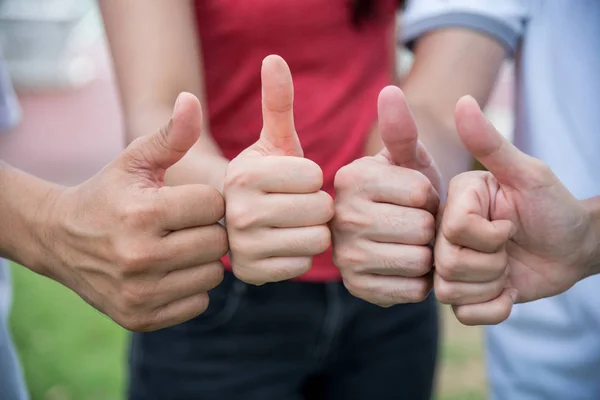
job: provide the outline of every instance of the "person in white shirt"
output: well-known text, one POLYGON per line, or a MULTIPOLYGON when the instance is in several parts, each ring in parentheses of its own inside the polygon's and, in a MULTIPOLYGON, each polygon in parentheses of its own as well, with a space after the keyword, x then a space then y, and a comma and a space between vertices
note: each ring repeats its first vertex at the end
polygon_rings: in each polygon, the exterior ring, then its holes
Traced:
MULTIPOLYGON (((416 0, 408 3, 401 26, 402 40, 414 49, 414 65, 402 85, 418 125, 421 139, 435 159, 446 181, 469 167, 470 159, 456 132, 454 110, 457 99, 469 93, 482 107, 487 101, 502 63, 506 57, 514 57, 517 85, 515 143, 520 150, 546 162, 576 198, 584 199, 600 195, 600 134, 598 130, 600 123, 600 2, 593 0, 416 0)), ((600 399, 600 338, 598 334, 600 325, 600 275, 585 279, 563 294, 531 303, 515 305, 507 322, 487 328, 487 362, 492 399, 600 399)), ((438 298, 447 303, 453 303, 451 296, 439 289, 438 277, 435 285, 438 298)), ((555 246, 568 246, 559 240, 555 246)), ((556 218, 555 214, 548 212, 548 218, 556 218)))

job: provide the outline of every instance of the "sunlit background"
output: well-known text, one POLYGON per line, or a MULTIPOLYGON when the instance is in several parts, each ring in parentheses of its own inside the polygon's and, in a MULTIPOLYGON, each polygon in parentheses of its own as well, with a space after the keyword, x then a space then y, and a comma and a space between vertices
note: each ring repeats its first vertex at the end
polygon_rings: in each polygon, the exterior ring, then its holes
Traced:
MULTIPOLYGON (((21 121, 17 128, 0 137, 0 158, 38 176, 64 184, 75 184, 89 177, 119 152, 122 147, 121 117, 100 20, 94 2, 90 0, 0 0, 0 40, 20 99, 21 121)), ((28 385, 33 399, 56 400, 81 400, 122 399, 124 393, 127 334, 108 319, 88 306, 73 293, 59 285, 15 265, 13 269, 14 289, 14 305, 11 319, 14 338, 24 367, 28 385)), ((457 399, 485 399, 485 375, 482 356, 482 329, 459 325, 444 307, 444 335, 437 397, 444 400, 457 399)), ((507 64, 486 113, 503 133, 508 134, 512 129, 511 106, 513 89, 507 64)), ((407 50, 398 49, 399 66, 403 69, 410 67, 410 55, 407 50)))

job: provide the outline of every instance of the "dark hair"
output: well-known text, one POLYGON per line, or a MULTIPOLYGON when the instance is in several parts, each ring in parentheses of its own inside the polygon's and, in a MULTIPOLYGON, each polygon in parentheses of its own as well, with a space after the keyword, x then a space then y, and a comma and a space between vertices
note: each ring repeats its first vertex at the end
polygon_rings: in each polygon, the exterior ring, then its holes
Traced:
MULTIPOLYGON (((354 26, 360 27, 362 23, 373 17, 376 10, 375 4, 377 0, 349 0, 351 4, 351 19, 354 26)), ((398 7, 402 9, 405 5, 405 0, 398 0, 398 7)))

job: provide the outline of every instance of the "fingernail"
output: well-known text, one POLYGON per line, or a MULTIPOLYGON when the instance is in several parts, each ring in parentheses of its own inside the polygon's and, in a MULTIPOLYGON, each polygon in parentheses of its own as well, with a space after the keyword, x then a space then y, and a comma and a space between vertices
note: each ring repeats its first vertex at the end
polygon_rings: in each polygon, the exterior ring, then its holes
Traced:
POLYGON ((516 302, 518 298, 518 290, 516 289, 512 289, 510 292, 510 296, 512 300, 513 304, 516 303, 516 302))
POLYGON ((173 110, 172 118, 174 118, 177 112, 180 101, 180 99, 182 95, 182 93, 180 93, 177 97, 174 105, 173 110))
POLYGON ((432 161, 431 157, 423 144, 419 141, 417 145, 416 153, 416 157, 418 162, 421 166, 425 166, 430 165, 432 161))
POLYGON ((513 224, 510 231, 509 235, 509 239, 513 237, 514 237, 514 236, 517 232, 517 228, 515 224, 513 224))

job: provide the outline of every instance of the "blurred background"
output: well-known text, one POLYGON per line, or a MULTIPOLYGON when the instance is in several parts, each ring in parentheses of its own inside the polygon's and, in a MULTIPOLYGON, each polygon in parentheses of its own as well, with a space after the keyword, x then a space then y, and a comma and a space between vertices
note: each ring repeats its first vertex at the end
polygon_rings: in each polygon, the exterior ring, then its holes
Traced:
MULTIPOLYGON (((99 14, 92 0, 0 0, 0 44, 20 100, 20 108, 15 111, 17 126, 8 133, 0 136, 0 158, 32 174, 66 185, 76 184, 88 178, 117 154, 123 147, 121 116, 99 14)), ((62 286, 14 265, 14 305, 11 319, 14 338, 23 364, 32 399, 57 400, 81 400, 122 399, 124 391, 127 333, 62 286)), ((482 354, 482 329, 463 326, 456 322, 449 309, 444 308, 444 334, 438 384, 438 400, 462 399, 485 399, 485 376, 482 354)), ((511 65, 506 65, 486 114, 506 136, 512 130, 511 104, 512 100, 511 65)), ((404 70, 410 67, 410 52, 398 48, 399 67, 404 70)))

